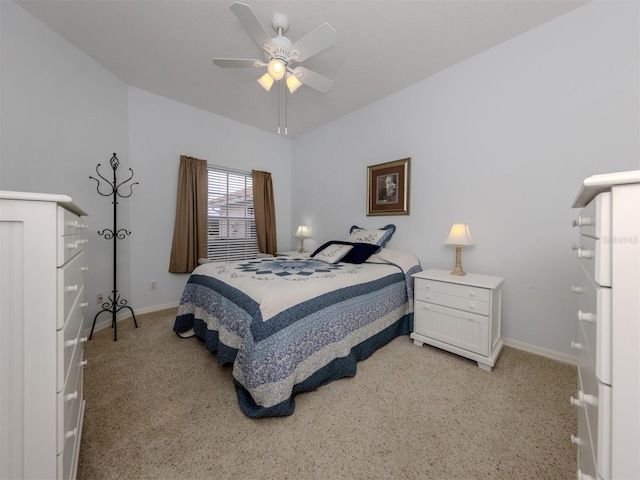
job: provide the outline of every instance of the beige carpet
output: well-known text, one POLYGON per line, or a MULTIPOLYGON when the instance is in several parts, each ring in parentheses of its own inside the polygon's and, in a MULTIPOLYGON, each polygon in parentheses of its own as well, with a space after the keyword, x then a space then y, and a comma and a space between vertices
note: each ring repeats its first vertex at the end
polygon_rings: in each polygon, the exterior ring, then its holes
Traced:
POLYGON ((576 391, 577 368, 506 347, 492 372, 483 372, 474 362, 431 347, 416 347, 408 336, 396 339, 359 364, 357 375, 296 397, 296 412, 290 417, 253 420, 239 411, 229 366, 221 367, 198 339, 181 339, 171 331, 175 310, 138 316, 139 329, 134 329, 131 319, 119 322, 117 343, 110 328, 97 332, 86 345, 85 389, 86 407, 78 474, 80 480, 117 479, 485 479, 575 479, 576 451, 569 438, 577 429, 576 411, 568 399, 576 391))

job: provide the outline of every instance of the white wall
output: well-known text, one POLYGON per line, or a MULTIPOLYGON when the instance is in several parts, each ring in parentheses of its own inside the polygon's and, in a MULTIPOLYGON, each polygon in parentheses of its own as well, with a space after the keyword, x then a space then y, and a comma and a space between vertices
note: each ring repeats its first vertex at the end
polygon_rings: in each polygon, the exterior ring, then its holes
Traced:
MULTIPOLYGON (((90 273, 86 277, 85 293, 89 306, 85 315, 85 326, 90 325, 99 308, 95 302, 97 292, 104 292, 105 298, 112 291, 112 243, 97 235, 97 231, 112 227, 112 206, 110 200, 96 194, 96 183, 89 179, 99 162, 107 166, 106 175, 113 175, 108 163, 113 152, 117 152, 124 171, 128 163, 127 87, 124 83, 13 2, 3 0, 0 4, 1 18, 1 53, 0 62, 2 74, 0 112, 1 126, 0 189, 7 190, 67 194, 90 215, 85 218, 90 227, 88 232, 87 261, 90 273)), ((119 290, 124 298, 129 298, 128 247, 125 240, 119 254, 119 290)), ((128 211, 126 207, 119 210, 123 224, 128 223, 128 211)))
POLYGON ((629 1, 591 3, 350 115, 326 125, 293 141, 293 224, 309 223, 315 236, 306 243, 309 249, 330 239, 343 239, 353 223, 370 228, 394 222, 398 228, 390 246, 416 252, 425 268, 451 269, 455 262, 454 248, 442 244, 452 223, 468 223, 477 245, 463 249, 462 263, 466 271, 504 276, 503 336, 567 358, 573 356, 568 344, 574 337, 576 304, 569 291, 577 265, 569 246, 577 238, 569 223, 575 214, 570 207, 583 178, 596 173, 640 169, 638 90, 640 85, 638 3, 629 1), (411 216, 366 217, 366 166, 412 156, 411 216))
MULTIPOLYGON (((97 231, 112 227, 112 200, 96 193, 96 183, 88 177, 96 175, 96 164, 101 163, 101 173, 111 180, 110 158, 115 151, 121 163, 117 171, 119 181, 126 179, 131 166, 138 182, 130 198, 118 200, 118 228, 127 228, 133 234, 118 242, 118 291, 137 312, 178 303, 187 276, 168 274, 168 266, 174 222, 179 158, 183 154, 205 159, 216 165, 245 170, 257 169, 273 172, 280 249, 291 249, 291 144, 289 140, 128 86, 13 2, 4 1, 0 4, 2 45, 1 58, 2 77, 0 189, 67 194, 90 215, 86 219, 89 225, 87 256, 90 271, 86 280, 86 296, 89 306, 85 318, 85 328, 89 327, 99 309, 95 302, 98 291, 108 295, 112 289, 113 242, 98 236, 97 231), (156 291, 149 290, 151 279, 159 283, 156 291)), ((109 325, 110 317, 104 313, 98 317, 98 326, 109 325)))
POLYGON ((144 310, 163 305, 177 304, 188 276, 168 273, 169 260, 175 217, 179 160, 182 154, 206 160, 213 165, 247 171, 254 169, 272 172, 275 193, 278 245, 280 249, 289 249, 291 238, 291 144, 289 140, 159 96, 130 86, 129 91, 130 160, 140 184, 131 200, 131 245, 130 268, 132 292, 136 310, 144 310), (157 290, 150 290, 151 280, 157 281, 157 290))

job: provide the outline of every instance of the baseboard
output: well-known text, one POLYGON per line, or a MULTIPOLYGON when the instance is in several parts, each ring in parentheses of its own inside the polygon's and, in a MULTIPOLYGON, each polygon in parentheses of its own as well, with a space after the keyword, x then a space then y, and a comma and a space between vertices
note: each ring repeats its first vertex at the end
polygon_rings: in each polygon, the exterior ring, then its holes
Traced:
MULTIPOLYGON (((135 315, 141 315, 178 307, 179 301, 171 303, 138 309, 134 309, 135 315)), ((98 319, 95 324, 94 333, 103 329, 111 327, 111 317, 108 313, 102 316, 102 320, 98 319)), ((117 314, 116 315, 116 321, 120 322, 127 319, 132 318, 130 310, 126 309, 117 314)), ((85 336, 89 335, 91 330, 90 327, 85 329, 85 336)))
POLYGON ((515 340, 503 337, 504 345, 516 349, 539 355, 548 358, 564 363, 577 366, 578 364, 578 358, 575 356, 565 354, 528 344, 515 340))

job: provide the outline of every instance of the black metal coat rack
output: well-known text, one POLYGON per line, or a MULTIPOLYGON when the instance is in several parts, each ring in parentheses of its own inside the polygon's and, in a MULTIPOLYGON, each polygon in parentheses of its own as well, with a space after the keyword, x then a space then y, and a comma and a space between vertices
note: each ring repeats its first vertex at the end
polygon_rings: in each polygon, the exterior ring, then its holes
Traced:
POLYGON ((102 183, 97 178, 90 176, 97 184, 97 192, 101 195, 106 197, 113 196, 113 229, 105 229, 96 233, 108 240, 113 240, 113 289, 111 293, 108 297, 108 301, 102 304, 102 310, 99 311, 94 318, 89 339, 91 339, 98 316, 104 312, 109 312, 112 316, 112 327, 114 331, 114 341, 117 341, 117 331, 116 314, 123 309, 129 309, 132 315, 135 327, 138 327, 135 315, 131 306, 127 305, 127 300, 120 297, 117 288, 117 241, 123 239, 132 233, 125 228, 117 229, 117 213, 118 197, 123 198, 130 198, 133 192, 131 188, 139 182, 129 183, 133 178, 133 170, 129 167, 130 177, 118 184, 116 172, 120 163, 115 152, 109 162, 113 171, 113 181, 109 180, 102 175, 99 170, 100 164, 96 166, 97 175, 109 186, 110 191, 103 193, 101 190, 102 183), (126 195, 119 190, 124 186, 130 190, 126 195))

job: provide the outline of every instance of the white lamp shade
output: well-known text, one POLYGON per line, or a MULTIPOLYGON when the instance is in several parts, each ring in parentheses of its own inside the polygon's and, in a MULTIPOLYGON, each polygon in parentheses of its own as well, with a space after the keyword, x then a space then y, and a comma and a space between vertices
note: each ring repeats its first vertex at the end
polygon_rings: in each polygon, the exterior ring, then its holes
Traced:
POLYGON ((470 233, 468 225, 464 224, 454 224, 451 229, 447 238, 445 239, 444 244, 455 245, 471 245, 475 244, 470 233))
POLYGON ((287 77, 286 82, 288 88, 290 93, 293 94, 302 84, 299 80, 295 75, 292 74, 287 77))
POLYGON ((268 74, 270 73, 266 73, 257 80, 260 85, 268 92, 269 92, 274 82, 274 79, 268 74))
POLYGON ((308 238, 309 236, 309 230, 307 226, 301 225, 303 226, 299 226, 296 232, 295 236, 299 238, 308 238))
POLYGON ((281 60, 276 59, 272 59, 269 63, 267 67, 267 71, 271 77, 275 80, 281 80, 284 76, 286 72, 286 68, 284 64, 281 60))

